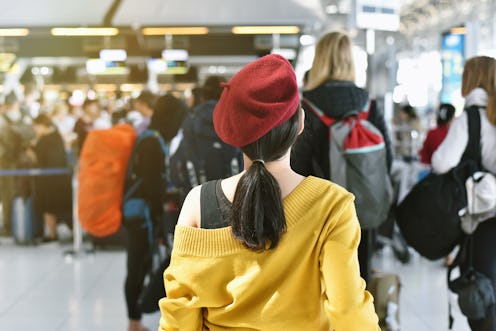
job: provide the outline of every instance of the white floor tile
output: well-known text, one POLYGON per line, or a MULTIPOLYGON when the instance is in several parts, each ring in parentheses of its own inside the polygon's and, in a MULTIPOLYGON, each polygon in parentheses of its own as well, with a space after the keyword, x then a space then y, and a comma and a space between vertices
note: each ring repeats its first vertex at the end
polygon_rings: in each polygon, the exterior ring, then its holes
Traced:
MULTIPOLYGON (((21 247, 0 238, 0 331, 34 330, 41 331, 125 331, 127 326, 126 309, 124 295, 124 282, 126 263, 124 251, 99 251, 94 254, 75 259, 69 264, 62 253, 71 247, 55 244, 21 247)), ((393 258, 388 247, 374 257, 374 269, 400 274, 402 285, 400 299, 400 313, 401 331, 447 331, 447 302, 446 269, 441 262, 430 262, 415 254, 409 264, 402 264, 393 258)), ((470 331, 467 322, 454 304, 455 323, 453 331, 470 331)), ((143 316, 143 323, 151 330, 157 330, 160 312, 143 316)))
POLYGON ((31 330, 50 331, 63 330, 61 328, 64 323, 65 316, 43 316, 39 315, 29 316, 28 314, 24 314, 24 316, 14 316, 0 317, 0 326, 1 330, 10 331, 22 331, 31 330))

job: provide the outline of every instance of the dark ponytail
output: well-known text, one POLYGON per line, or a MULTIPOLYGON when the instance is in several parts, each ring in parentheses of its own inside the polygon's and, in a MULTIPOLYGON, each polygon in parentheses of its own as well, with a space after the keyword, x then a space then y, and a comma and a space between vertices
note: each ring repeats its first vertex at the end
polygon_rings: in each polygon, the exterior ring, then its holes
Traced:
POLYGON ((240 179, 234 197, 231 216, 231 225, 234 236, 248 248, 257 251, 275 248, 279 242, 282 235, 286 230, 286 222, 280 188, 278 182, 265 166, 265 162, 275 161, 283 157, 296 140, 299 130, 299 109, 288 121, 273 129, 254 143, 244 146, 242 150, 253 162, 246 172, 240 179))

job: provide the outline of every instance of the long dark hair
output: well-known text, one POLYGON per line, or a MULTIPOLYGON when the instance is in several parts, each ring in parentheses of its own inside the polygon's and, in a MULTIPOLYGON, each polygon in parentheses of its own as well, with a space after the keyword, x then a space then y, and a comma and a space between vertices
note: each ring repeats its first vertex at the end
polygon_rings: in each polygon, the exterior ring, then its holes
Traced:
POLYGON ((299 131, 299 114, 302 109, 298 109, 294 115, 286 122, 274 128, 255 142, 241 148, 244 153, 254 162, 240 179, 234 197, 231 215, 231 223, 233 235, 248 248, 257 251, 275 248, 286 229, 286 222, 280 188, 278 183, 274 177, 266 168, 264 162, 270 162, 280 159, 296 141, 299 131))

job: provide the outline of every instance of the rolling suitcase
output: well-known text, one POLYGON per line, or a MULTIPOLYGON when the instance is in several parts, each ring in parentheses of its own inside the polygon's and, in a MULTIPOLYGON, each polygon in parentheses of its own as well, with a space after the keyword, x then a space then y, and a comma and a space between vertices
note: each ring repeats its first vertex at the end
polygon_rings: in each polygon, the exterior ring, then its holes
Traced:
POLYGON ((14 239, 17 244, 29 244, 34 243, 35 240, 42 235, 42 230, 41 223, 37 222, 33 206, 33 201, 31 197, 17 197, 13 200, 12 217, 12 231, 14 239))

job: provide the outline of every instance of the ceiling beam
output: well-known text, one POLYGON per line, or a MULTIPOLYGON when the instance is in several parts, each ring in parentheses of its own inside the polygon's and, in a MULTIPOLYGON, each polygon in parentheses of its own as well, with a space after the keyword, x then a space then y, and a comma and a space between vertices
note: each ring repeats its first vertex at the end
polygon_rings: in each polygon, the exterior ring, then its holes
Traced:
POLYGON ((114 0, 104 17, 103 22, 103 26, 112 26, 112 22, 114 17, 122 2, 122 0, 114 0))

